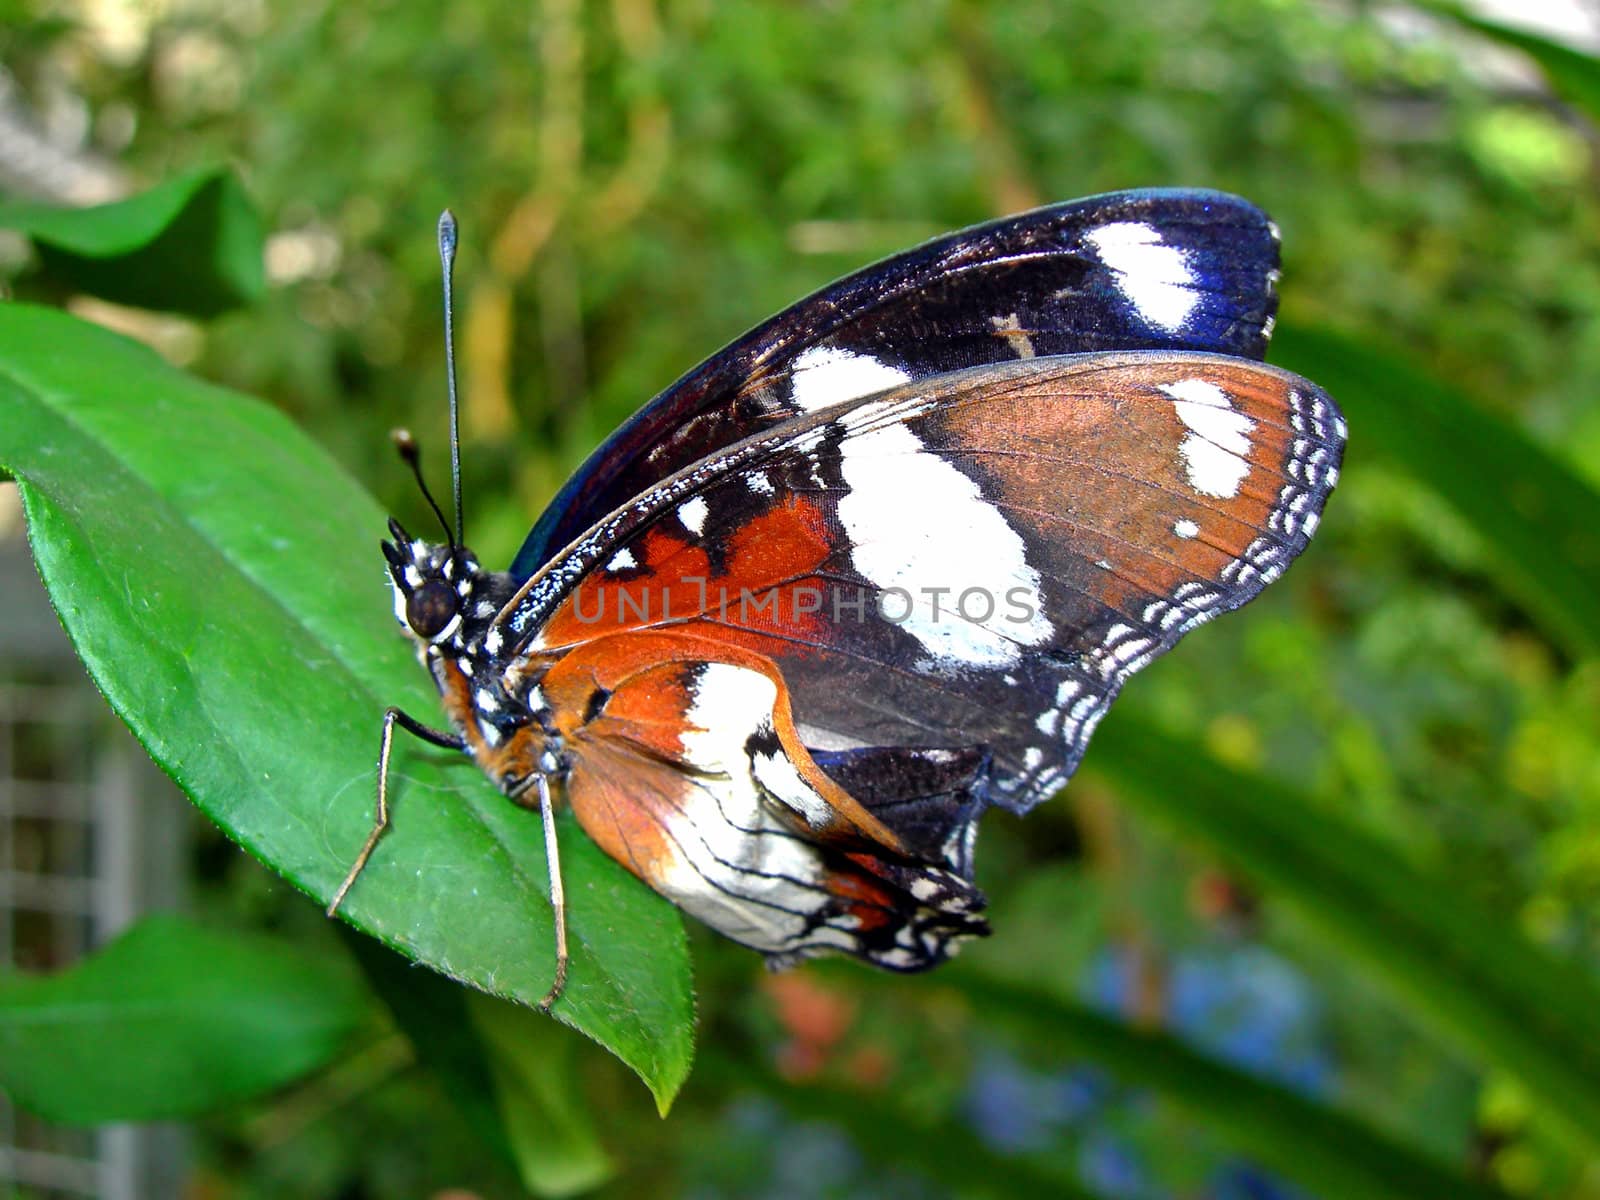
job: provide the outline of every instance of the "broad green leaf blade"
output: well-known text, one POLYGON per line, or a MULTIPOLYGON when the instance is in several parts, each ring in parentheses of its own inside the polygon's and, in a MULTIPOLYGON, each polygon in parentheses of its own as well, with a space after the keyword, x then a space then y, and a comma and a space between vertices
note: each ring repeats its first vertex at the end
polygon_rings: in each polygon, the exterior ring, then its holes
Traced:
POLYGON ((1125 1084, 1148 1088, 1177 1105, 1258 1164, 1304 1186, 1321 1200, 1408 1200, 1423 1196, 1447 1196, 1462 1200, 1487 1199, 1500 1193, 1468 1181, 1464 1176, 1393 1141, 1358 1120, 1200 1054, 1172 1036, 1152 1031, 1136 1030, 1030 983, 1005 981, 967 969, 952 973, 950 980, 992 1024, 1009 1030, 1028 1051, 1028 1061, 1091 1061, 1102 1065, 1125 1084))
POLYGON ((21 231, 34 239, 45 271, 67 287, 122 304, 207 317, 257 300, 265 292, 262 221, 234 175, 223 168, 191 172, 129 199, 91 208, 63 208, 31 203, 0 203, 0 227, 21 231))
POLYGON ((370 998, 357 977, 263 937, 205 930, 175 916, 152 916, 69 970, 51 976, 0 975, 0 1085, 21 1106, 52 1120, 75 1123, 154 1120, 195 1115, 280 1087, 332 1060, 370 1011, 370 998))
MULTIPOLYGON (((383 512, 314 444, 268 406, 186 377, 137 344, 51 311, 12 304, 0 308, 0 460, 18 478, 35 559, 68 633, 103 693, 155 758, 214 820, 264 862, 325 903, 370 828, 375 753, 382 710, 392 703, 437 724, 438 700, 394 625, 375 543, 383 529, 383 512)), ((497 995, 534 1004, 545 994, 553 969, 553 937, 539 820, 507 802, 466 760, 400 739, 393 765, 394 824, 340 913, 410 957, 497 995)), ((627 1061, 666 1105, 686 1076, 692 1056, 692 1003, 687 949, 676 913, 595 848, 565 817, 560 832, 573 951, 572 978, 555 1014, 627 1061)))
POLYGON ((1164 822, 1200 840, 1275 897, 1293 905, 1387 986, 1416 1019, 1449 1039, 1474 1060, 1512 1073, 1578 1136, 1600 1148, 1600 1044, 1595 1035, 1600 989, 1577 969, 1542 952, 1487 913, 1476 910, 1446 878, 1429 877, 1371 838, 1321 813, 1310 799, 1269 778, 1225 767, 1196 745, 1174 737, 1121 711, 1110 716, 1097 736, 1096 768, 1124 786, 1124 795, 1164 822))
POLYGON ((479 994, 469 994, 466 1005, 486 1053, 499 1111, 525 1186, 535 1195, 556 1200, 594 1190, 613 1176, 616 1168, 603 1148, 580 1092, 574 1067, 576 1044, 571 1035, 537 1019, 528 1010, 479 994))
POLYGON ((1341 404, 1353 433, 1348 461, 1379 452, 1437 493, 1474 528, 1497 563, 1503 585, 1571 652, 1582 657, 1600 650, 1600 496, 1570 467, 1510 424, 1495 417, 1465 395, 1417 368, 1399 355, 1334 331, 1291 327, 1281 328, 1274 341, 1274 359, 1324 386, 1341 404))

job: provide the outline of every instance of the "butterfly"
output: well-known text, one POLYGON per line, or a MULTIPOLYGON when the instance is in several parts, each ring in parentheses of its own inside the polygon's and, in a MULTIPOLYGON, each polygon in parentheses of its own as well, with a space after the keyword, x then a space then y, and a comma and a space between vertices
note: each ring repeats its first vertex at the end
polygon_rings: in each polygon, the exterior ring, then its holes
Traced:
MULTIPOLYGON (((489 572, 462 542, 458 472, 454 528, 443 544, 413 537, 395 520, 384 546, 398 619, 437 684, 450 727, 440 731, 395 708, 383 718, 376 823, 328 911, 337 909, 387 828, 387 773, 394 727, 471 756, 513 802, 542 814, 557 923, 557 960, 547 1008, 564 986, 568 959, 552 811, 562 802, 601 849, 685 911, 779 966, 838 951, 894 971, 924 971, 988 929, 973 871, 977 819, 992 805, 1023 813, 1065 783, 1123 682, 1198 625, 1253 598, 1306 547, 1337 478, 1347 429, 1334 401, 1311 382, 1261 363, 1275 320, 1279 234, 1260 211, 1237 197, 1195 190, 1145 190, 1058 204, 954 233, 854 273, 783 311, 685 375, 621 426, 574 474, 532 529, 508 572, 489 572)), ((441 221, 447 309, 456 227, 441 221)))

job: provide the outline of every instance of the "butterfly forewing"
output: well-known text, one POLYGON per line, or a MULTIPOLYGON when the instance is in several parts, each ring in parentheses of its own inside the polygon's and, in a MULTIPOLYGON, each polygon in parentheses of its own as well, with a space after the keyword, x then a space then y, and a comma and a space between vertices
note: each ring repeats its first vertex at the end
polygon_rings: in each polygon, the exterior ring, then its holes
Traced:
POLYGON ((680 379, 618 429, 571 478, 535 526, 513 564, 512 575, 523 580, 586 528, 672 474, 753 434, 811 411, 896 385, 985 364, 1053 355, 1149 348, 1206 350, 1258 360, 1264 354, 1276 307, 1277 233, 1263 214, 1243 200, 1220 193, 1174 189, 1121 192, 1042 208, 943 237, 847 276, 761 325, 680 379))
POLYGON ((1304 548, 1336 478, 1345 429, 1333 402, 1311 383, 1273 368, 1215 355, 1147 352, 1013 361, 943 375, 797 420, 668 480, 595 528, 528 588, 502 623, 532 653, 547 653, 626 629, 680 628, 771 659, 788 689, 800 738, 813 750, 837 752, 859 747, 933 747, 989 755, 986 776, 973 784, 984 799, 1022 810, 1051 793, 1076 767, 1092 729, 1126 678, 1202 621, 1250 600, 1304 548))

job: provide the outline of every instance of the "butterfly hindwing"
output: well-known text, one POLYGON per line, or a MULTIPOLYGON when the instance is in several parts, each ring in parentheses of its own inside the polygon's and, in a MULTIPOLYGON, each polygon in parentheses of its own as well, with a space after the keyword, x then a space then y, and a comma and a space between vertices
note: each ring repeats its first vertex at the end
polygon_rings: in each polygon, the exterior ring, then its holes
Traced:
POLYGON ((1307 381, 1264 365, 1207 354, 1136 352, 1000 363, 939 376, 796 420, 669 479, 599 525, 533 581, 503 618, 505 635, 543 654, 621 629, 680 628, 770 660, 781 674, 804 745, 828 753, 873 746, 952 749, 987 755, 981 798, 1021 810, 1050 794, 1076 767, 1092 730, 1126 679, 1199 623, 1251 599, 1305 547, 1337 476, 1344 426, 1331 399, 1307 381))
POLYGON ((513 577, 525 579, 588 526, 681 469, 754 434, 823 407, 895 385, 984 364, 1041 356, 1147 348, 1200 349, 1259 360, 1265 351, 1276 310, 1277 233, 1263 213, 1238 197, 1200 190, 1154 189, 1116 193, 1054 205, 954 233, 856 272, 790 307, 695 368, 622 425, 573 475, 534 527, 512 566, 513 577))
MULTIPOLYGON (((944 960, 953 941, 988 932, 979 916, 984 899, 971 882, 969 852, 945 863, 903 840, 818 767, 794 731, 784 680, 770 661, 696 632, 670 628, 603 635, 565 655, 540 679, 541 699, 550 706, 566 763, 566 796, 580 825, 599 846, 656 890, 707 924, 783 966, 825 950, 844 951, 894 970, 922 970, 944 960)), ((970 848, 973 812, 944 829, 946 841, 970 848)))

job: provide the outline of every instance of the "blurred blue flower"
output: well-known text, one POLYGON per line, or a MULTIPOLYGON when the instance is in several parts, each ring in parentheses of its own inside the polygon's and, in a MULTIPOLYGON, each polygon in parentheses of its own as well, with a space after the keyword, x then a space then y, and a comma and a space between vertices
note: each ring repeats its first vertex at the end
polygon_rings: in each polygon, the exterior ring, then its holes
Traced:
MULTIPOLYGON (((1322 1009, 1312 986, 1293 966, 1267 947, 1254 944, 1180 951, 1171 962, 1168 975, 1167 1012, 1169 1029, 1194 1047, 1245 1070, 1310 1095, 1324 1094, 1332 1085, 1335 1064, 1320 1039, 1322 1009)), ((1126 949, 1110 947, 1093 961, 1083 987, 1086 1001, 1113 1014, 1126 1013, 1132 1007, 1138 962, 1126 949)))
POLYGON ((1240 1162, 1224 1164, 1211 1176, 1208 1189, 1210 1200, 1307 1200, 1305 1193, 1291 1187, 1253 1166, 1240 1162))
MULTIPOLYGON (((1323 1006, 1313 985, 1290 963, 1270 949, 1253 943, 1188 948, 1171 959, 1166 981, 1166 1012, 1169 1031, 1201 1052, 1310 1096, 1325 1095, 1334 1085, 1337 1066, 1326 1043, 1323 1006)), ((1079 1174, 1088 1187, 1109 1197, 1157 1200, 1172 1194, 1152 1180, 1146 1150, 1130 1132, 1151 1109, 1153 1098, 1145 1092, 1119 1088, 1101 1072, 1080 1066, 1046 1072, 1025 1065, 1009 1052, 993 1049, 981 1053, 969 1081, 966 1112, 983 1141, 1003 1152, 1018 1153, 1047 1149, 1075 1136, 1079 1174)), ((1131 1011, 1140 982, 1138 958, 1124 947, 1108 947, 1093 959, 1081 987, 1087 1003, 1115 1015, 1131 1011)), ((1207 1180, 1207 1200, 1308 1200, 1307 1196, 1248 1163, 1229 1160, 1218 1165, 1207 1180)))
POLYGON ((1082 1146, 1079 1155, 1079 1174, 1087 1186, 1108 1197, 1132 1200, 1160 1195, 1148 1185, 1144 1166, 1134 1150, 1125 1140, 1102 1133, 1090 1135, 1082 1146))

